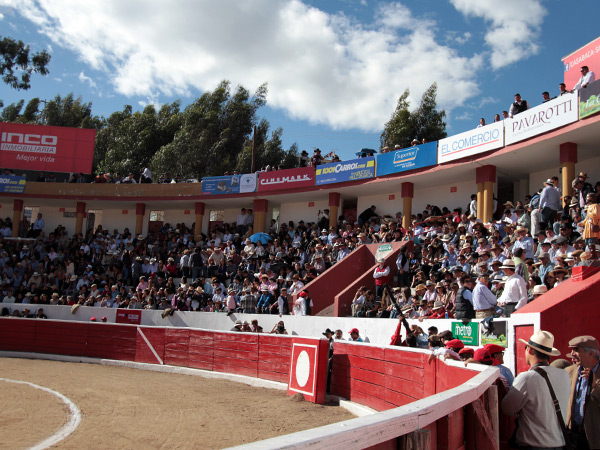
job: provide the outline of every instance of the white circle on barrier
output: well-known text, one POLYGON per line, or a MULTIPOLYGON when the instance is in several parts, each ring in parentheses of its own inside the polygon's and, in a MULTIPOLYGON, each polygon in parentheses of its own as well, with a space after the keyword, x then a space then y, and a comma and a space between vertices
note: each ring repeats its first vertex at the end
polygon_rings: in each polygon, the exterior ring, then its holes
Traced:
POLYGON ((304 387, 308 381, 310 373, 310 359, 308 354, 304 349, 298 356, 296 362, 295 374, 297 383, 298 383, 299 387, 304 387))

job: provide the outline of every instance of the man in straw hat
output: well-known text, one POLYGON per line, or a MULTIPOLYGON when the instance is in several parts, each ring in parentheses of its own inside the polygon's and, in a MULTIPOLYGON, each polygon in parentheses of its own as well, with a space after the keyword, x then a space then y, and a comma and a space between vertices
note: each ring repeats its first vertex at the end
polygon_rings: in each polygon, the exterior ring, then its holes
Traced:
POLYGON ((504 316, 509 317, 516 310, 527 304, 528 298, 527 284, 523 278, 516 274, 516 270, 514 261, 510 259, 506 259, 501 267, 502 270, 507 277, 502 295, 498 300, 498 305, 504 306, 504 316))
POLYGON ((560 351, 553 347, 554 341, 554 336, 546 331, 539 330, 530 337, 529 341, 518 340, 525 344, 525 359, 531 369, 518 375, 514 381, 513 386, 503 400, 501 405, 502 413, 509 415, 518 415, 518 426, 515 437, 517 448, 537 448, 552 449, 565 447, 565 440, 548 384, 540 372, 544 372, 558 401, 562 418, 566 417, 570 386, 569 377, 566 371, 549 365, 550 356, 560 356, 560 351))
POLYGON ((555 217, 557 213, 561 208, 560 192, 554 187, 554 183, 551 179, 547 179, 544 183, 545 186, 540 196, 539 210, 541 214, 542 225, 543 224, 545 228, 551 228, 555 220, 555 217))
POLYGON ((571 432, 572 440, 577 449, 600 449, 600 347, 597 339, 588 335, 575 337, 568 342, 571 350, 570 356, 575 364, 566 369, 571 381, 571 391, 567 416, 567 424, 571 432))

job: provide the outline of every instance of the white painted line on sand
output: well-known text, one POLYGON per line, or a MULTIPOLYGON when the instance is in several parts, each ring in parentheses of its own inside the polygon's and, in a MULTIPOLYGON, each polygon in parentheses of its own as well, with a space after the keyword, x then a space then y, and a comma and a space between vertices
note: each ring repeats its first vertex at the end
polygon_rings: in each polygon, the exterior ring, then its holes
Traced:
POLYGON ((17 384, 23 384, 43 391, 54 395, 67 405, 70 413, 69 419, 65 425, 53 435, 31 447, 30 450, 42 450, 51 447, 67 437, 76 430, 80 423, 82 418, 79 408, 68 398, 62 394, 49 388, 32 383, 24 381, 0 378, 1 381, 17 384))

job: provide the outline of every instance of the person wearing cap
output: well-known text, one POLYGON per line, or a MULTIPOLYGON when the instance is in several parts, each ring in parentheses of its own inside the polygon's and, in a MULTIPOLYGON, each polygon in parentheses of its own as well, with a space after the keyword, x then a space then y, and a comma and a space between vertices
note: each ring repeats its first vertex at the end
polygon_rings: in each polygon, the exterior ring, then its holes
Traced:
POLYGON ((436 357, 444 357, 441 359, 445 360, 449 358, 459 361, 461 359, 458 352, 464 347, 464 343, 458 339, 449 340, 443 343, 438 335, 437 337, 444 346, 433 350, 432 354, 428 360, 428 363, 431 359, 431 356, 436 357))
POLYGON ((596 449, 600 448, 600 347, 597 339, 592 336, 587 335, 573 338, 568 344, 571 351, 570 356, 575 364, 565 369, 570 378, 570 393, 566 424, 570 430, 576 448, 586 448, 596 449))
POLYGON ((472 292, 473 309, 475 310, 475 318, 480 319, 484 319, 491 316, 495 313, 497 302, 497 298, 488 287, 490 274, 486 273, 480 273, 476 284, 472 292))
POLYGON ((475 349, 466 347, 461 349, 458 353, 461 361, 465 362, 473 358, 474 354, 474 350, 475 349))
POLYGON ((508 367, 505 366, 503 357, 504 357, 505 348, 499 345, 495 344, 487 344, 483 347, 488 350, 493 360, 493 366, 498 367, 502 376, 504 377, 508 385, 508 386, 512 386, 514 381, 514 376, 508 367))
POLYGON ((353 328, 349 331, 350 337, 349 341, 358 342, 363 342, 363 340, 360 336, 359 334, 359 330, 357 328, 353 328))
POLYGON ((518 340, 525 344, 525 359, 531 369, 518 375, 515 379, 513 385, 502 401, 501 409, 504 414, 512 416, 519 415, 518 426, 515 436, 518 448, 562 448, 566 445, 561 427, 558 420, 553 401, 547 382, 537 371, 543 371, 547 376, 558 401, 563 418, 567 416, 570 388, 569 374, 564 370, 549 366, 550 356, 560 356, 560 351, 553 347, 554 343, 554 336, 547 331, 539 330, 532 335, 528 341, 522 339, 518 340))
POLYGON ((507 277, 501 297, 498 300, 498 305, 504 307, 504 316, 509 317, 516 310, 527 304, 528 296, 527 284, 523 278, 516 274, 514 261, 507 259, 501 267, 502 270, 507 277))

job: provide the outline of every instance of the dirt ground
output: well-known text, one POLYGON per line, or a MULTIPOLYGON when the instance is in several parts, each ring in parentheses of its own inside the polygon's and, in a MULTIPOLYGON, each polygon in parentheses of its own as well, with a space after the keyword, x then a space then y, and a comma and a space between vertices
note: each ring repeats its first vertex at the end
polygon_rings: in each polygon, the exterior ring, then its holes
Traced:
MULTIPOLYGON (((0 358, 0 378, 26 381, 58 391, 77 405, 82 412, 82 421, 74 433, 56 445, 54 449, 113 449, 117 448, 172 449, 219 449, 307 429, 353 418, 352 414, 339 407, 317 405, 303 401, 296 401, 282 391, 252 387, 239 383, 187 375, 171 374, 92 364, 20 359, 0 358)), ((68 410, 61 400, 50 394, 30 386, 0 381, 0 424, 1 448, 8 449, 27 448, 51 436, 68 421, 68 410)))

